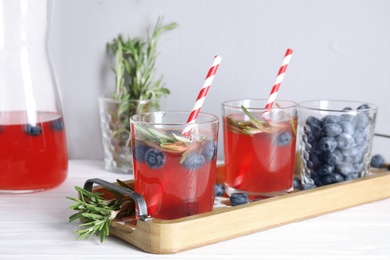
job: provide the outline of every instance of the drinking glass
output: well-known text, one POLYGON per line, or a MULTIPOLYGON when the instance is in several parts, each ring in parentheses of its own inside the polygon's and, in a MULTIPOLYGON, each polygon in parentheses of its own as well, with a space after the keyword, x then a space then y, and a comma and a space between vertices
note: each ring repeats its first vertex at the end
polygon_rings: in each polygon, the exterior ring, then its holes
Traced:
POLYGON ((287 193, 293 189, 293 183, 296 147, 297 113, 297 105, 295 102, 282 100, 277 101, 271 109, 265 109, 267 99, 241 99, 239 100, 233 100, 222 103, 224 146, 225 178, 225 185, 226 191, 229 195, 240 192, 255 196, 261 196, 269 197, 287 193))
POLYGON ((372 147, 377 110, 377 106, 365 102, 344 100, 314 100, 301 102, 298 109, 299 121, 299 147, 301 159, 301 170, 302 184, 311 187, 316 187, 354 179, 368 175, 370 164, 370 155, 372 147))
POLYGON ((147 204, 149 213, 153 218, 168 219, 173 219, 211 211, 214 203, 214 188, 216 181, 216 170, 218 129, 219 119, 214 115, 200 112, 195 123, 187 124, 187 119, 190 111, 158 111, 133 115, 130 119, 133 157, 134 177, 134 190, 143 196, 147 204))

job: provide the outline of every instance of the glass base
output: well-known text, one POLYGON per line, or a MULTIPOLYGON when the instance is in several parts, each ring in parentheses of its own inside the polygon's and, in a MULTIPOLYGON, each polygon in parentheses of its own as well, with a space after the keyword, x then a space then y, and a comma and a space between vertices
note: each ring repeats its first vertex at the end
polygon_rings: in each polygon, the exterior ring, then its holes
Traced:
POLYGON ((47 190, 49 189, 43 188, 38 188, 40 189, 24 190, 4 190, 0 189, 0 194, 24 194, 40 192, 47 190))
POLYGON ((237 193, 243 193, 247 194, 250 200, 254 200, 259 199, 274 197, 288 194, 289 192, 293 191, 293 187, 292 187, 289 189, 281 191, 271 192, 254 192, 241 190, 231 187, 225 183, 224 185, 225 189, 225 193, 230 197, 232 194, 237 193))
POLYGON ((105 159, 105 170, 115 173, 126 174, 133 174, 133 171, 132 164, 128 162, 124 163, 123 163, 119 166, 116 164, 118 163, 110 159, 105 159))

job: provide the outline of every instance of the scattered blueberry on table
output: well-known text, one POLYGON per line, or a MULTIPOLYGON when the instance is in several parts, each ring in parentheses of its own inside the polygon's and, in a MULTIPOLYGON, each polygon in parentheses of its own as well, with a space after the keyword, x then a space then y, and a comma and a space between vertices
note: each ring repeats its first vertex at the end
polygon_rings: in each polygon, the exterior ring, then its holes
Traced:
POLYGON ((385 157, 384 159, 383 155, 379 154, 374 154, 376 155, 373 155, 370 162, 370 166, 376 168, 381 168, 385 163, 385 157))
POLYGON ((296 190, 300 190, 302 185, 301 181, 298 177, 294 177, 293 182, 293 189, 296 190))
POLYGON ((223 185, 219 183, 217 183, 214 188, 214 196, 222 196, 224 194, 225 190, 223 185))
POLYGON ((235 206, 245 204, 249 202, 249 199, 247 194, 243 193, 233 193, 230 197, 230 202, 232 206, 235 206))

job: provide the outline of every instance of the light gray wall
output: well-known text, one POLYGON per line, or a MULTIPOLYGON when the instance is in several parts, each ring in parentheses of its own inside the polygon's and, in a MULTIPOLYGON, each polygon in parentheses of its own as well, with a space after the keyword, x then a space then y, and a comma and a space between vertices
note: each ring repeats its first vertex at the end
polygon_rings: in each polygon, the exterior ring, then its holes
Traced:
MULTIPOLYGON (((310 99, 354 99, 378 104, 377 132, 390 135, 390 105, 389 101, 390 71, 390 1, 384 0, 191 0, 54 0, 52 12, 52 26, 49 48, 61 98, 67 131, 70 158, 99 159, 103 158, 97 100, 100 95, 115 88, 110 56, 106 52, 106 43, 120 34, 145 37, 146 28, 152 28, 158 16, 164 15, 166 22, 177 22, 180 27, 161 36, 159 44, 159 56, 157 62, 157 75, 164 74, 165 83, 173 93, 168 97, 167 109, 191 109, 215 54, 220 55, 223 59, 219 70, 203 106, 202 111, 221 115, 220 103, 227 99, 258 97, 267 98, 287 47, 295 50, 279 93, 278 98, 299 101, 310 99)), ((374 153, 383 153, 390 161, 390 139, 375 138, 374 153)), ((223 152, 220 145, 220 157, 223 152)))

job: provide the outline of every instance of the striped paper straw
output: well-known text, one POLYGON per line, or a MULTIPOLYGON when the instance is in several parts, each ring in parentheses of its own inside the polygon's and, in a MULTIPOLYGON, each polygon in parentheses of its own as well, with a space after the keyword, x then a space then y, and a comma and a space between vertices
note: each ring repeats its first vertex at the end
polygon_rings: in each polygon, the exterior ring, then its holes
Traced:
MULTIPOLYGON (((219 56, 217 54, 214 58, 214 59, 213 63, 208 72, 203 85, 197 97, 196 101, 192 110, 187 120, 187 124, 195 123, 205 99, 207 95, 213 80, 218 69, 221 61, 223 59, 219 56)), ((192 127, 188 126, 182 131, 182 135, 188 135, 192 127)))
POLYGON ((275 83, 273 86, 265 107, 266 108, 272 108, 273 105, 276 99, 280 86, 282 82, 289 63, 291 59, 293 51, 292 49, 287 49, 286 53, 283 60, 282 66, 281 66, 277 75, 275 83))

